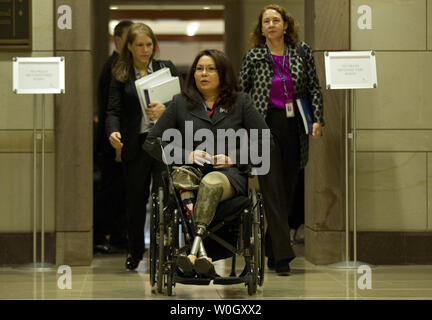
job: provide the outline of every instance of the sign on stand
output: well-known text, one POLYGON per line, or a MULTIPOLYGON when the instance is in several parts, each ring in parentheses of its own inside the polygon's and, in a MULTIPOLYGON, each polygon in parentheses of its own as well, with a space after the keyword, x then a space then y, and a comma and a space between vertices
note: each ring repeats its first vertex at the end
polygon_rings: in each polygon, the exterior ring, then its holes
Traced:
POLYGON ((350 51, 348 52, 325 52, 326 83, 327 89, 356 89, 377 88, 376 60, 374 51, 350 51))
POLYGON ((350 127, 348 123, 349 113, 348 114, 349 98, 349 91, 346 92, 345 111, 345 197, 345 211, 346 215, 345 220, 346 237, 345 242, 345 254, 346 260, 329 266, 333 268, 348 269, 358 268, 367 264, 363 262, 357 261, 357 244, 356 179, 356 114, 354 89, 362 89, 377 88, 376 60, 374 51, 347 51, 343 52, 324 52, 326 77, 326 89, 349 89, 351 96, 351 103, 352 109, 351 114, 352 128, 352 132, 349 132, 350 127), (349 221, 350 219, 349 210, 349 142, 352 138, 353 152, 352 178, 353 180, 353 211, 353 256, 354 260, 350 261, 350 249, 349 238, 350 226, 349 221))
POLYGON ((33 217, 33 263, 19 268, 40 272, 51 271, 54 269, 52 265, 45 262, 45 94, 65 94, 65 61, 64 57, 13 57, 13 76, 12 84, 14 94, 34 94, 33 117, 33 217), (40 243, 41 249, 41 261, 37 263, 37 191, 38 187, 37 170, 37 141, 40 136, 42 141, 41 160, 41 190, 40 194, 41 210, 41 231, 40 229, 41 239, 40 243), (42 120, 41 131, 41 135, 37 131, 37 95, 41 95, 42 120))
POLYGON ((13 60, 13 92, 17 94, 56 94, 65 93, 65 68, 64 57, 15 57, 13 60))

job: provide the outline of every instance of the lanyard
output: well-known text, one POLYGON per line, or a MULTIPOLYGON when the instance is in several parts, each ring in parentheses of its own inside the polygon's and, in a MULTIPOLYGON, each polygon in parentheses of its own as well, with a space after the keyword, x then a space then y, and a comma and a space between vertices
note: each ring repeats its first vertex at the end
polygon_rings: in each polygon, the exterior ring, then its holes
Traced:
MULTIPOLYGON (((273 67, 277 72, 282 82, 284 89, 284 93, 287 99, 288 99, 288 92, 286 84, 286 80, 281 73, 267 45, 266 46, 267 52, 272 63, 273 67)), ((285 67, 286 51, 287 51, 286 44, 284 44, 284 49, 282 67, 282 71, 285 67)))

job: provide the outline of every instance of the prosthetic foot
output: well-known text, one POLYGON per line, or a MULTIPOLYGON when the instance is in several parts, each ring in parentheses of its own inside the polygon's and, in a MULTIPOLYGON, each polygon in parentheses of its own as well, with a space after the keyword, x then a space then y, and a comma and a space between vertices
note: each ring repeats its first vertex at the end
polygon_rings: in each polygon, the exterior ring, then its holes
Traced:
POLYGON ((203 225, 198 226, 197 236, 195 237, 191 252, 191 254, 187 257, 194 266, 195 271, 199 274, 205 276, 211 276, 215 274, 214 267, 212 263, 212 259, 208 257, 202 242, 202 237, 206 230, 203 225))

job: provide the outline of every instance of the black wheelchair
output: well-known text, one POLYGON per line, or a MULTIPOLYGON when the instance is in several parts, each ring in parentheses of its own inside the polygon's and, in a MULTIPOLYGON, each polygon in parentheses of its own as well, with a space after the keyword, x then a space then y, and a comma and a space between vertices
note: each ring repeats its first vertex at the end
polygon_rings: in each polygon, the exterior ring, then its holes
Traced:
POLYGON ((176 283, 195 285, 209 285, 212 280, 214 284, 227 285, 244 283, 250 296, 255 294, 258 286, 262 286, 264 279, 264 212, 261 194, 253 188, 249 188, 249 196, 237 196, 219 203, 215 217, 203 237, 203 242, 208 254, 214 261, 228 258, 232 258, 231 269, 229 276, 221 276, 217 275, 213 277, 196 274, 192 275, 183 274, 176 264, 177 256, 186 254, 190 251, 196 231, 193 218, 188 216, 182 205, 178 191, 175 189, 171 175, 171 167, 167 165, 167 169, 162 174, 164 188, 160 187, 157 194, 153 192, 151 201, 149 267, 151 287, 157 286, 157 292, 171 296, 176 283), (244 259, 244 269, 237 277, 236 272, 236 257, 241 255, 244 259))

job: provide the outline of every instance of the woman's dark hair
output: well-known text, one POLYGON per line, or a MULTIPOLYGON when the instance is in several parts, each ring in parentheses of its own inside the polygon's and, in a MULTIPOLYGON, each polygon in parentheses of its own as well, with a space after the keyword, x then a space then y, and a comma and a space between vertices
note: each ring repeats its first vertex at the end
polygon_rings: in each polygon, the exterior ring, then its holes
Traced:
POLYGON ((266 6, 262 9, 260 14, 258 18, 258 21, 253 31, 250 36, 252 44, 254 48, 260 47, 266 43, 266 39, 262 32, 262 21, 263 15, 266 10, 274 10, 278 12, 281 16, 285 24, 286 21, 288 26, 284 35, 284 39, 285 43, 291 44, 295 44, 298 40, 298 33, 299 27, 297 23, 295 23, 294 19, 287 10, 285 10, 282 6, 271 4, 266 6))
POLYGON ((129 28, 125 44, 121 52, 119 57, 113 67, 112 72, 115 78, 119 81, 124 83, 128 78, 130 74, 133 69, 133 57, 131 53, 128 48, 128 44, 133 44, 138 35, 143 34, 147 36, 152 39, 153 45, 153 51, 149 61, 151 61, 155 55, 158 47, 158 43, 156 38, 151 28, 145 24, 141 23, 134 23, 129 28))
POLYGON ((194 75, 196 66, 199 60, 203 56, 209 56, 214 60, 219 78, 219 97, 227 109, 230 110, 235 101, 237 94, 240 90, 238 85, 237 78, 231 63, 226 54, 219 50, 213 49, 207 49, 209 50, 204 50, 198 53, 191 66, 186 77, 184 89, 182 93, 191 103, 193 108, 198 107, 202 108, 203 97, 197 88, 194 75))

